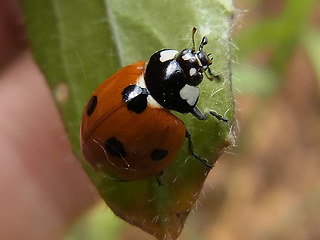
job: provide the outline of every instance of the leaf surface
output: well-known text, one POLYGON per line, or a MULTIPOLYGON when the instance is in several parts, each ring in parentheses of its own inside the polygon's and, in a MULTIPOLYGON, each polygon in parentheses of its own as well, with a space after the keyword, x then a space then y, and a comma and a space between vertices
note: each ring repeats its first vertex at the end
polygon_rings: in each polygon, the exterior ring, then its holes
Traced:
POLYGON ((82 158, 79 145, 79 129, 83 110, 92 91, 103 81, 122 66, 141 60, 148 60, 152 53, 162 48, 183 49, 191 46, 191 28, 197 27, 196 41, 198 45, 203 35, 207 36, 209 43, 205 47, 205 52, 211 52, 214 59, 211 69, 222 77, 220 81, 210 81, 206 79, 200 85, 201 91, 198 105, 200 109, 210 108, 229 119, 228 124, 211 117, 206 121, 201 121, 190 115, 175 114, 181 118, 192 135, 193 144, 197 153, 214 163, 226 147, 233 143, 232 125, 234 121, 234 107, 231 86, 230 30, 232 22, 233 7, 231 0, 207 0, 197 1, 191 0, 159 1, 141 0, 137 1, 99 0, 88 1, 80 0, 45 0, 41 1, 21 0, 26 19, 29 38, 35 58, 46 78, 55 98, 75 152, 106 202, 116 215, 154 235, 159 239, 176 239, 180 233, 187 216, 198 196, 209 170, 206 166, 189 155, 186 141, 181 151, 159 179, 155 177, 139 181, 125 182, 116 181, 101 173, 93 171, 82 158), (160 179, 161 185, 157 184, 160 179))

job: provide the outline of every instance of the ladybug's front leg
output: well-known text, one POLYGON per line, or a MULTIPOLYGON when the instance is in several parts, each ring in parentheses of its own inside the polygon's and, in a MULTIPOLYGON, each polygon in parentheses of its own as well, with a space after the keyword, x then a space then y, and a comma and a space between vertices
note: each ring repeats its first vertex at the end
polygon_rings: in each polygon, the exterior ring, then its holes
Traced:
POLYGON ((158 185, 158 187, 159 187, 163 185, 160 179, 161 175, 162 176, 164 172, 164 170, 162 170, 156 175, 155 176, 156 181, 158 185))
POLYGON ((225 118, 221 115, 220 115, 214 111, 210 109, 207 110, 203 113, 195 106, 191 112, 192 114, 200 120, 205 120, 207 119, 209 114, 210 114, 219 120, 224 122, 228 122, 228 119, 225 118))
MULTIPOLYGON (((205 76, 211 81, 215 80, 214 79, 218 81, 222 80, 221 79, 221 76, 220 75, 216 73, 212 73, 211 69, 209 67, 206 69, 204 70, 208 70, 206 71, 208 72, 204 71, 205 76)), ((209 57, 209 54, 208 55, 209 57)))

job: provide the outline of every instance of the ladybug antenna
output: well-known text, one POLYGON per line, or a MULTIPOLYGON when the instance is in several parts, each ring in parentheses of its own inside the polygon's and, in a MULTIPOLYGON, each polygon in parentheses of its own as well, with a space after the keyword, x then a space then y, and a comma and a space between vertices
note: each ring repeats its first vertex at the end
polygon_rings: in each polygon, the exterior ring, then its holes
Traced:
POLYGON ((194 36, 197 30, 194 26, 193 28, 192 31, 192 52, 195 52, 195 41, 194 36))
POLYGON ((202 39, 202 40, 199 47, 199 51, 202 51, 205 44, 206 45, 208 42, 207 38, 205 35, 202 39))

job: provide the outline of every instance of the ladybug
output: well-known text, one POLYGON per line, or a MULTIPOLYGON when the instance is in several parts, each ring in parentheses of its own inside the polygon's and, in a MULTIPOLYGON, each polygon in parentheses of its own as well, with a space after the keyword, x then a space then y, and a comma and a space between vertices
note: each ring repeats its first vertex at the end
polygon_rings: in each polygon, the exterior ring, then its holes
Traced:
POLYGON ((128 181, 142 179, 159 174, 174 158, 179 152, 187 137, 190 154, 210 168, 212 167, 205 159, 199 156, 194 152, 190 134, 181 120, 169 111, 173 110, 184 114, 191 113, 200 120, 205 120, 210 113, 219 120, 227 122, 227 119, 211 110, 203 114, 196 106, 199 96, 199 85, 203 78, 203 72, 211 81, 214 77, 209 68, 213 61, 202 49, 207 43, 207 38, 203 37, 198 51, 195 50, 194 37, 196 31, 194 27, 192 34, 193 49, 185 49, 180 52, 172 49, 166 49, 153 53, 147 65, 144 60, 124 67, 105 81, 95 90, 85 108, 81 124, 80 135, 81 150, 85 158, 94 169, 105 173, 114 178, 128 181))

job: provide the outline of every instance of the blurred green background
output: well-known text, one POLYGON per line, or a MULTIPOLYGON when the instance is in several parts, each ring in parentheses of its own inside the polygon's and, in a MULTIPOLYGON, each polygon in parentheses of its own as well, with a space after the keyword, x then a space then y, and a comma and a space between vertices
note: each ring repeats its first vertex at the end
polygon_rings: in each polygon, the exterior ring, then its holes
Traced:
MULTIPOLYGON (((238 139, 237 146, 229 149, 220 159, 206 181, 203 193, 190 216, 179 239, 188 240, 233 239, 237 240, 258 239, 320 239, 320 231, 318 226, 320 221, 320 102, 319 92, 320 74, 320 2, 312 0, 239 0, 235 2, 236 7, 233 31, 233 84, 237 111, 238 127, 238 139)), ((66 240, 87 239, 153 239, 152 237, 114 217, 102 203, 75 225, 66 240), (102 210, 109 214, 101 214, 102 210)))

